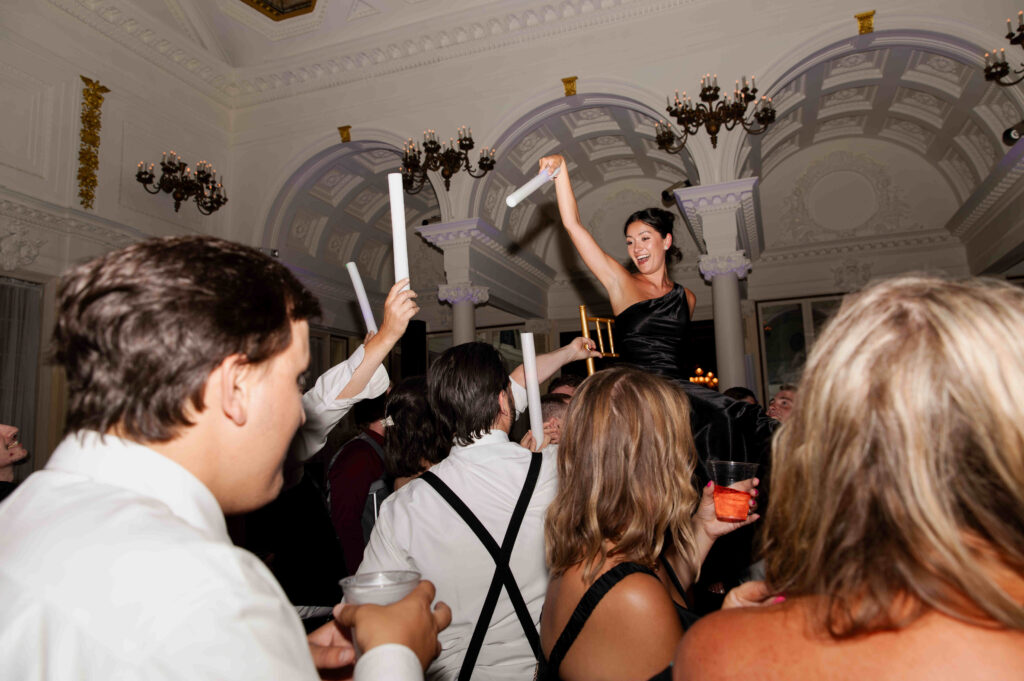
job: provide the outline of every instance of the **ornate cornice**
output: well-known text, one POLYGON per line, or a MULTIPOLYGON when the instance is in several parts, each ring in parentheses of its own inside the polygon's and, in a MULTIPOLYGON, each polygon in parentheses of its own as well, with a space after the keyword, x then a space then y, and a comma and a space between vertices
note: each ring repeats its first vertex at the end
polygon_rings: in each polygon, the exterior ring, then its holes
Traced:
POLYGON ((0 216, 0 271, 12 271, 27 267, 33 263, 38 258, 40 249, 47 241, 30 238, 30 231, 26 226, 15 223, 9 223, 0 216))
POLYGON ((946 226, 950 233, 964 241, 977 233, 1008 199, 1020 193, 1019 183, 1024 174, 1024 145, 1015 145, 1005 155, 988 176, 955 214, 951 217, 946 226))
POLYGON ((763 241, 759 224, 757 187, 759 179, 755 176, 712 185, 701 185, 679 189, 674 192, 677 204, 696 242, 706 248, 703 220, 704 216, 717 213, 736 213, 741 243, 753 259, 760 256, 763 241))
POLYGON ((710 255, 702 255, 699 260, 699 269, 705 281, 712 282, 716 276, 728 274, 735 274, 738 279, 743 279, 749 274, 752 268, 750 259, 741 251, 728 254, 710 255))
POLYGON ((128 0, 48 0, 56 6, 134 52, 210 94, 221 103, 230 107, 246 106, 456 59, 626 20, 672 10, 677 7, 692 4, 696 0, 606 0, 600 4, 585 0, 567 0, 556 6, 547 2, 533 2, 513 12, 497 5, 490 14, 454 21, 443 28, 427 28, 421 23, 373 35, 357 41, 275 61, 279 65, 234 69, 198 45, 182 40, 180 34, 156 22, 128 0))
POLYGON ((488 287, 482 286, 475 286, 467 282, 468 283, 444 284, 438 286, 438 300, 454 305, 461 302, 470 301, 475 305, 479 305, 485 303, 489 300, 489 291, 488 287))
POLYGON ((835 242, 825 245, 807 246, 768 251, 762 254, 759 262, 768 264, 788 262, 810 258, 824 258, 861 253, 875 253, 898 249, 919 249, 923 247, 936 247, 961 245, 957 239, 944 230, 932 230, 908 236, 891 237, 882 239, 866 239, 857 241, 835 242))
POLYGON ((96 220, 85 220, 75 217, 66 209, 38 205, 34 206, 12 199, 0 196, 0 227, 5 227, 12 231, 21 226, 52 233, 86 239, 113 249, 123 247, 146 237, 135 230, 96 220))

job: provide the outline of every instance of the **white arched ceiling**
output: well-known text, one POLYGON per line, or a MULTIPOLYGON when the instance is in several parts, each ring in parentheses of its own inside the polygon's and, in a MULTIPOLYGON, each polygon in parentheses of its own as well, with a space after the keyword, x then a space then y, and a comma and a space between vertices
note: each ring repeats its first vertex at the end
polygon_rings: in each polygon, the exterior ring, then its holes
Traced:
MULTIPOLYGON (((698 185, 697 171, 687 151, 673 155, 658 149, 653 136, 657 112, 631 99, 617 95, 587 93, 555 100, 540 106, 509 127, 497 141, 497 168, 475 184, 471 197, 470 214, 477 215, 512 236, 519 248, 530 250, 556 271, 556 280, 578 279, 586 270, 562 229, 552 187, 546 186, 514 208, 508 208, 504 197, 537 174, 539 158, 556 152, 566 158, 583 221, 606 251, 626 259, 622 234, 623 221, 633 211, 652 206, 663 207, 677 214, 677 237, 687 234, 674 203, 663 205, 660 192, 686 180, 698 185)), ((687 236, 678 243, 685 252, 696 254, 698 249, 687 236)))
POLYGON ((739 153, 740 176, 760 175, 767 248, 943 228, 960 206, 968 200, 1007 152, 1000 139, 1004 129, 1024 118, 1024 112, 1007 91, 984 81, 976 47, 947 35, 890 31, 864 36, 834 44, 799 61, 770 89, 779 116, 765 135, 747 137, 739 153))

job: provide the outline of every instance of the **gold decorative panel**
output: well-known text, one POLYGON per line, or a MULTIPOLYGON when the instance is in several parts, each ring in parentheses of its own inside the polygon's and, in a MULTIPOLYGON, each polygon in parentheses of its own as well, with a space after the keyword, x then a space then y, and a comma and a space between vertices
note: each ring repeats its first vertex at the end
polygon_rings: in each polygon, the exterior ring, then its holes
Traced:
POLYGON ((82 91, 83 99, 81 106, 81 122, 78 179, 80 203, 85 208, 89 209, 93 207, 97 182, 96 176, 98 167, 98 151, 100 143, 101 115, 101 107, 104 100, 104 94, 111 91, 97 81, 81 76, 80 77, 85 86, 82 91))

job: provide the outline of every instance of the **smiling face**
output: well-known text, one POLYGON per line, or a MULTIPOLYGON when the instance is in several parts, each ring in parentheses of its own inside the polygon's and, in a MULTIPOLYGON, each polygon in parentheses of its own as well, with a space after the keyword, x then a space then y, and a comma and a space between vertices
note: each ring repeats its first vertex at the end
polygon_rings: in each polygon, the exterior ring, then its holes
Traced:
POLYGON ((626 227, 626 240, 627 252, 640 273, 645 274, 656 273, 665 267, 666 253, 672 244, 672 235, 661 236, 657 229, 641 221, 635 221, 626 227))
POLYGON ((23 460, 29 455, 20 440, 19 431, 17 427, 3 424, 0 424, 0 467, 7 466, 23 460))

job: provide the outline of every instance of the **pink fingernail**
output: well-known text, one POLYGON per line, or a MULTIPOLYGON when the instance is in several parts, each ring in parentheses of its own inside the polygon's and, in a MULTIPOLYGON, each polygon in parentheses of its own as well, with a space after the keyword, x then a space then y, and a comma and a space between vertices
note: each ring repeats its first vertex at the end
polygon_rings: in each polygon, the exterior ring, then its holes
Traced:
POLYGON ((785 596, 781 595, 779 595, 774 598, 773 598, 771 602, 772 604, 776 604, 784 602, 786 600, 785 596))
POLYGON ((713 483, 712 481, 709 481, 706 486, 707 487, 712 487, 713 483))

